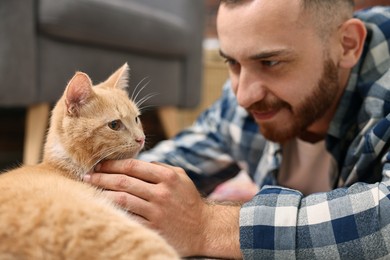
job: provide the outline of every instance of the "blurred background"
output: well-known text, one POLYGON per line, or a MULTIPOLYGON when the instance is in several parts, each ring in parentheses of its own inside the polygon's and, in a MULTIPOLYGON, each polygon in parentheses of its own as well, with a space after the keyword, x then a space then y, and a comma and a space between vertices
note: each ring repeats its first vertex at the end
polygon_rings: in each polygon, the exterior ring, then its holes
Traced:
MULTIPOLYGON (((150 80, 140 95, 145 96, 150 93, 160 93, 156 97, 149 99, 144 105, 142 120, 147 137, 147 149, 152 147, 161 140, 171 137, 181 129, 191 124, 199 113, 212 103, 219 95, 223 83, 227 78, 226 66, 218 55, 218 44, 215 25, 215 18, 219 0, 57 0, 0 0, 0 67, 0 171, 17 166, 24 161, 32 163, 40 158, 40 148, 47 125, 48 112, 62 93, 68 81, 76 70, 81 70, 89 74, 95 83, 104 79, 123 63, 128 62, 131 69, 130 93, 139 82, 141 86, 150 80)), ((390 5, 390 0, 356 0, 356 10, 375 5, 390 5)))

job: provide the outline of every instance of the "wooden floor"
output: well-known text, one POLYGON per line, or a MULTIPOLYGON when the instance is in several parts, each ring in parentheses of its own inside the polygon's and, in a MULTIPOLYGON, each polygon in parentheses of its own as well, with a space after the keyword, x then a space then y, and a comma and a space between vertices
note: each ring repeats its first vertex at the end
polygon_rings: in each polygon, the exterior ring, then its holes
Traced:
MULTIPOLYGON (((23 149, 24 137, 25 117, 26 113, 25 109, 17 108, 8 109, 1 108, 0 113, 0 172, 12 168, 19 166, 23 160, 23 149)), ((141 117, 146 135, 146 142, 145 149, 150 149, 158 142, 165 138, 164 132, 156 112, 157 111, 146 111, 141 117)))

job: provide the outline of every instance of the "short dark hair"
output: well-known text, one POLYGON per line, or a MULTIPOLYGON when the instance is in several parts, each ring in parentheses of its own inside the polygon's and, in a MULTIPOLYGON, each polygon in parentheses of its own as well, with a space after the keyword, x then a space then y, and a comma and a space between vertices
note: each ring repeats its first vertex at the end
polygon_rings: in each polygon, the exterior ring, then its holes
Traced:
POLYGON ((313 6, 329 8, 333 6, 340 6, 340 4, 344 5, 348 5, 349 7, 354 8, 355 5, 354 0, 301 0, 304 6, 307 7, 313 7, 313 6))
MULTIPOLYGON (((324 4, 327 5, 336 5, 343 2, 348 4, 349 5, 353 8, 355 4, 354 1, 355 0, 302 0, 304 6, 323 6, 324 4)), ((235 4, 244 2, 246 0, 220 0, 220 3, 231 4, 235 4)))
MULTIPOLYGON (((313 24, 321 37, 325 40, 332 31, 333 31, 334 27, 342 23, 352 17, 355 4, 354 5, 354 0, 300 0, 303 11, 310 16, 314 23, 313 24)), ((253 0, 220 0, 220 4, 224 4, 232 7, 239 4, 243 4, 253 0)))
POLYGON ((341 24, 348 19, 352 18, 355 4, 353 0, 301 0, 302 6, 303 11, 310 15, 314 25, 316 26, 316 29, 322 38, 326 39, 329 35, 337 26, 341 24))

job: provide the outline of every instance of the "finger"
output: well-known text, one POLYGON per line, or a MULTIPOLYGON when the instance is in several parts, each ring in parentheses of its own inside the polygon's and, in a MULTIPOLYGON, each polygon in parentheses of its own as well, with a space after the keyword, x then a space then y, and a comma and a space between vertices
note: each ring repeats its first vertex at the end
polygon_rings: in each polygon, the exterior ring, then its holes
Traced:
POLYGON ((134 159, 126 159, 124 160, 111 160, 105 161, 99 164, 95 169, 96 172, 113 173, 119 173, 134 177, 151 183, 158 183, 162 180, 159 176, 161 171, 167 168, 162 166, 142 161, 134 159))
POLYGON ((164 182, 174 182, 183 177, 183 175, 187 177, 188 179, 188 176, 184 170, 185 169, 183 169, 179 167, 170 165, 160 162, 150 162, 153 164, 161 167, 166 169, 163 171, 161 171, 160 176, 159 176, 163 183, 164 182))
POLYGON ((139 217, 137 218, 143 219, 144 223, 148 221, 151 210, 151 204, 148 202, 125 192, 105 191, 103 191, 103 195, 105 195, 109 200, 114 202, 117 206, 121 208, 125 211, 129 213, 134 215, 134 217, 139 217))
POLYGON ((154 161, 150 163, 152 163, 152 164, 167 168, 172 170, 176 172, 181 172, 181 168, 179 167, 170 165, 162 162, 154 161))
POLYGON ((152 196, 151 192, 152 188, 152 184, 143 181, 133 177, 121 174, 112 174, 96 173, 92 173, 89 178, 88 182, 95 186, 102 188, 106 190, 109 190, 128 193, 138 197, 144 200, 149 201, 152 196))

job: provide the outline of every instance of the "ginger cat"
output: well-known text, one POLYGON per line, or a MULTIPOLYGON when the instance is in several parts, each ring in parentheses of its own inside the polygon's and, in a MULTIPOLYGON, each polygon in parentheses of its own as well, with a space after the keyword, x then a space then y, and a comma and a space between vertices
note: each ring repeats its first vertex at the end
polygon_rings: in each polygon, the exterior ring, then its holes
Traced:
POLYGON ((139 118, 139 111, 134 102, 129 99, 126 91, 128 74, 128 66, 125 64, 101 84, 94 86, 86 74, 77 72, 69 83, 63 95, 56 105, 52 112, 51 122, 45 146, 43 162, 34 166, 25 166, 0 174, 0 259, 123 259, 180 259, 175 251, 155 232, 143 226, 113 204, 98 189, 80 181, 84 174, 92 170, 97 163, 104 159, 116 159, 134 157, 143 147, 145 138, 139 118))

